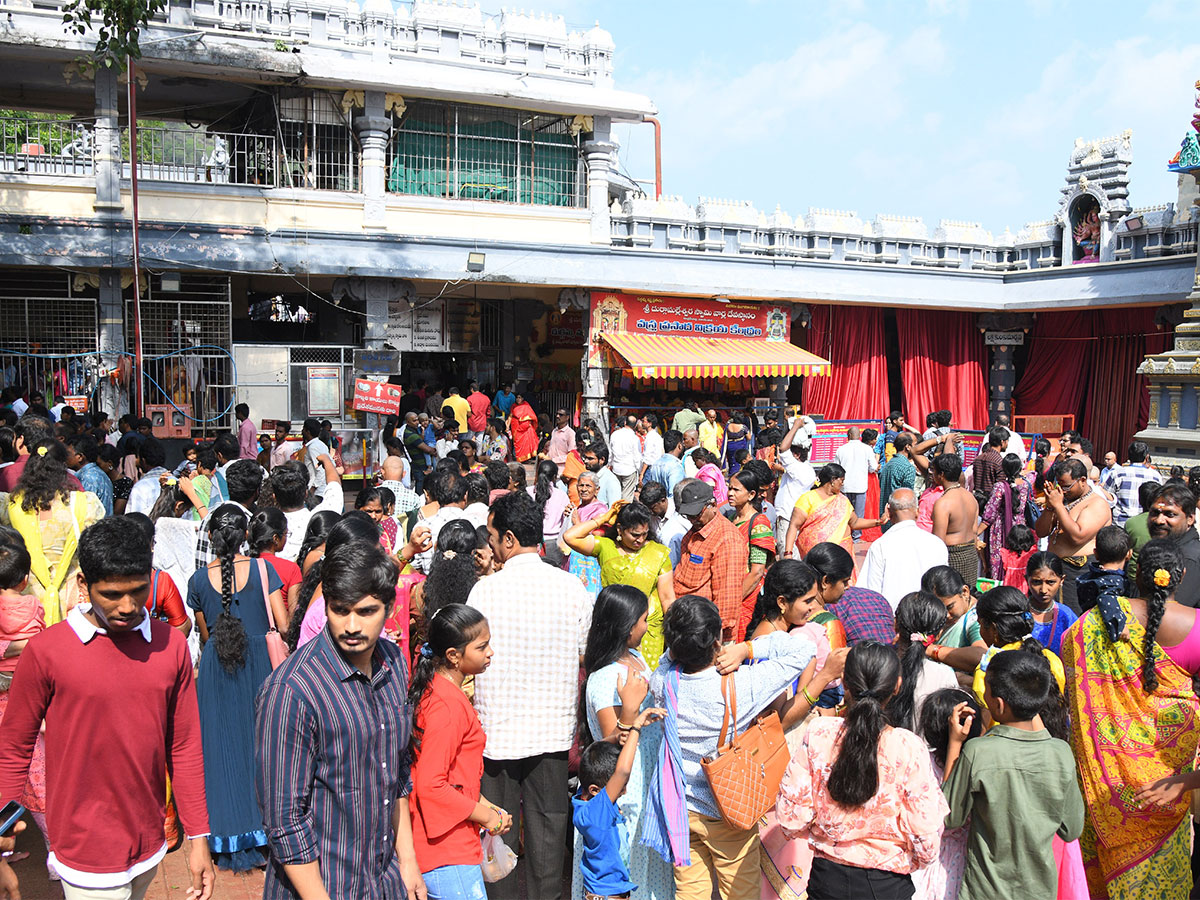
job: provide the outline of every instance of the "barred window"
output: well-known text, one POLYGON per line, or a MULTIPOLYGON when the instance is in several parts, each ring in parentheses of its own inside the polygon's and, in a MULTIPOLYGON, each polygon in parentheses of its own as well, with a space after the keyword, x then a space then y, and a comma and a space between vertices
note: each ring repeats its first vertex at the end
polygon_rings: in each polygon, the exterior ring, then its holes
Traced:
POLYGON ((586 206, 586 174, 577 136, 572 134, 570 117, 499 108, 419 100, 411 102, 393 133, 389 149, 388 190, 395 193, 450 198, 484 200, 566 207, 586 206))

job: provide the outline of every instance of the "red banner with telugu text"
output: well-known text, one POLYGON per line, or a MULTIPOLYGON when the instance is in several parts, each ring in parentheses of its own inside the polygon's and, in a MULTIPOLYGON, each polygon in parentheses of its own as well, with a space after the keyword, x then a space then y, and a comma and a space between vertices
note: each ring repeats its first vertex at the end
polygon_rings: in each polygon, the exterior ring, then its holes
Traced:
POLYGON ((592 291, 589 326, 589 365, 599 365, 599 335, 608 332, 689 336, 724 339, 761 340, 788 343, 790 339, 790 305, 786 303, 754 303, 739 301, 720 302, 708 299, 630 295, 622 293, 592 291))
POLYGON ((354 411, 373 413, 385 415, 398 415, 400 402, 402 395, 402 389, 398 386, 382 382, 377 382, 364 379, 356 379, 353 401, 353 407, 354 411))

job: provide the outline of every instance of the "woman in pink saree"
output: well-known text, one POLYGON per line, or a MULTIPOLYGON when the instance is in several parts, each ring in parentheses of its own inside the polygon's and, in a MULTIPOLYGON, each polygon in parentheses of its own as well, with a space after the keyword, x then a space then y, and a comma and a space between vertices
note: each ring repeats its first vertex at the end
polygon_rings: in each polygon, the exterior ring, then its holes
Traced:
POLYGON ((693 460, 698 467, 696 478, 712 486, 714 493, 714 500, 718 508, 725 505, 728 501, 728 485, 719 465, 719 459, 712 452, 701 447, 692 452, 693 460))
POLYGON ((514 456, 517 461, 523 462, 536 456, 538 444, 537 417, 533 409, 519 392, 516 396, 516 405, 513 407, 509 421, 509 430, 511 436, 514 456))
POLYGON ((844 467, 831 462, 819 470, 817 486, 801 496, 792 512, 784 544, 785 548, 797 547, 801 559, 818 543, 829 542, 841 546, 853 556, 854 548, 851 535, 853 530, 864 530, 877 527, 882 520, 857 517, 850 502, 842 492, 845 475, 844 467))

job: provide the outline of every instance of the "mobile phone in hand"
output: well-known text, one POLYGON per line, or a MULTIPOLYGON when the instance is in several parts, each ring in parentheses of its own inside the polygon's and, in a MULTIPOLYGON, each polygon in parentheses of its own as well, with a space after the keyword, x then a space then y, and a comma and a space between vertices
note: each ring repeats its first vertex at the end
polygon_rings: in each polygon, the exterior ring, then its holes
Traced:
POLYGON ((0 811, 0 837, 7 836, 11 833, 15 825, 26 812, 26 808, 15 801, 9 801, 0 811))

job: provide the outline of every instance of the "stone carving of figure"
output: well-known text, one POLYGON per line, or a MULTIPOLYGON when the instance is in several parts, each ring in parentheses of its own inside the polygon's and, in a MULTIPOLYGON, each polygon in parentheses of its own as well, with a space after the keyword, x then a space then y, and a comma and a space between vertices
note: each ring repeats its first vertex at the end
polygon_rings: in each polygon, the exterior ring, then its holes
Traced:
POLYGON ((92 133, 84 124, 76 124, 75 129, 75 138, 61 149, 60 156, 88 160, 92 159, 92 133))
POLYGON ((1084 255, 1076 262, 1093 262, 1098 260, 1101 231, 1097 208, 1093 208, 1087 212, 1076 226, 1073 232, 1074 240, 1084 255))
POLYGON ((214 148, 204 162, 206 180, 210 182, 215 181, 225 181, 229 160, 228 143, 221 137, 216 135, 214 148), (216 178, 212 177, 215 169, 216 178))

